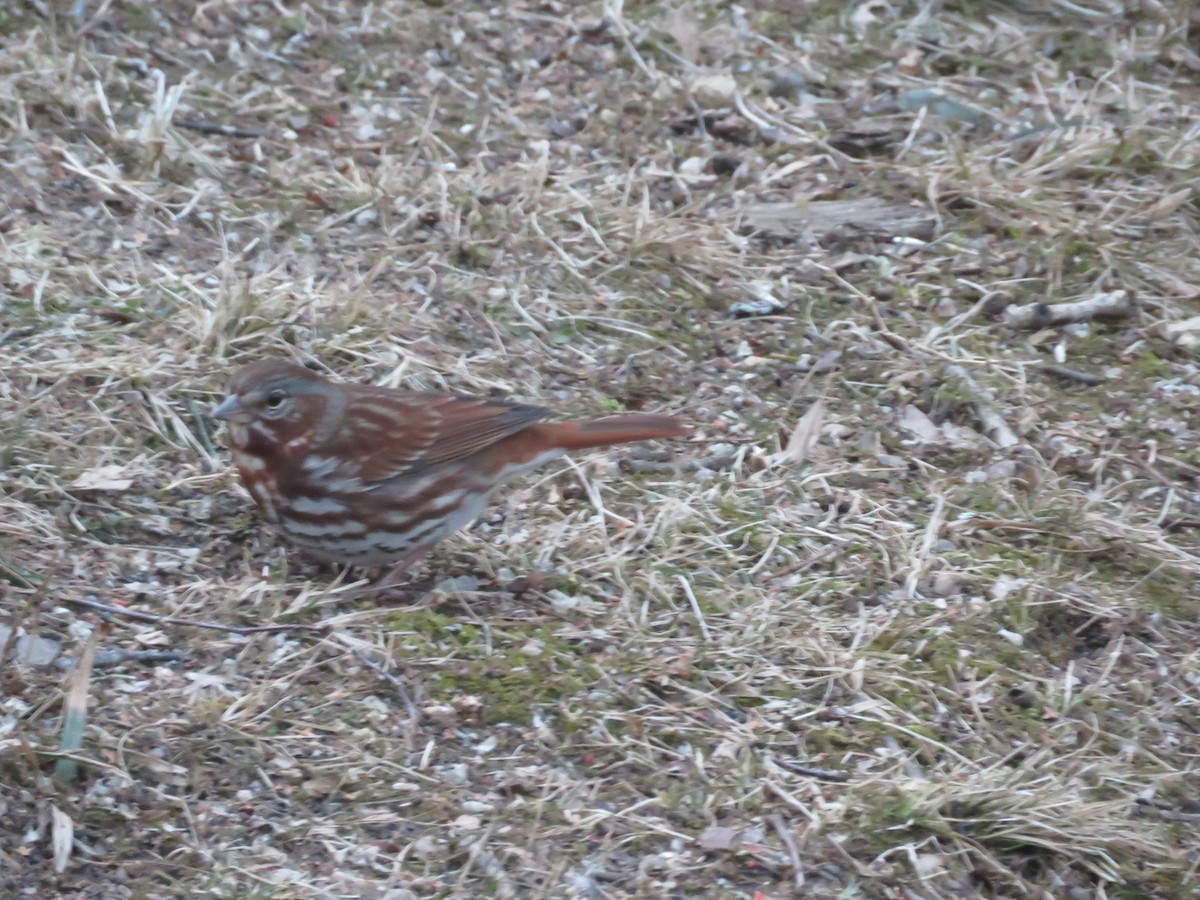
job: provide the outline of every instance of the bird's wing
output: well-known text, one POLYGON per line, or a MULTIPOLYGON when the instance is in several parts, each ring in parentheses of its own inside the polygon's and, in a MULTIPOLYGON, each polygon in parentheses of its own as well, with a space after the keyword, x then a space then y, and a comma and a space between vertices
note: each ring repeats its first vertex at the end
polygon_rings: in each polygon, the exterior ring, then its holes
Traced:
POLYGON ((513 434, 546 417, 549 411, 544 408, 501 401, 435 393, 405 392, 379 388, 356 387, 351 396, 335 441, 342 445, 334 451, 359 460, 357 476, 367 483, 377 483, 399 477, 416 475, 428 467, 465 458, 513 434))

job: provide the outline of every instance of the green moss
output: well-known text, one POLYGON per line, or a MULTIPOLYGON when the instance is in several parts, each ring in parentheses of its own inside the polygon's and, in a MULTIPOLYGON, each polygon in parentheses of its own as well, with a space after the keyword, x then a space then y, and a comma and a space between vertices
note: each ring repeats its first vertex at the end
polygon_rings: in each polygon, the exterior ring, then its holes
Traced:
POLYGON ((1138 378, 1153 379, 1164 377, 1169 374, 1171 368, 1169 363, 1163 360, 1149 350, 1144 350, 1133 362, 1131 368, 1133 375, 1138 378))
POLYGON ((385 631, 400 633, 416 641, 419 645, 443 650, 450 647, 460 647, 471 648, 477 646, 480 638, 480 629, 476 624, 464 621, 459 617, 440 614, 430 609, 414 608, 395 611, 384 620, 385 631))
POLYGON ((426 609, 396 610, 385 621, 387 631, 405 634, 405 648, 441 656, 452 653, 455 659, 434 680, 435 693, 448 700, 467 695, 479 698, 481 719, 486 724, 508 723, 528 724, 536 706, 551 708, 586 692, 588 686, 596 683, 602 674, 595 665, 580 657, 574 644, 541 627, 507 630, 494 629, 491 634, 491 653, 478 625, 426 609), (525 652, 532 644, 540 648, 536 654, 525 652))
POLYGON ((828 755, 838 759, 844 751, 859 747, 859 741, 845 730, 835 726, 826 726, 812 729, 804 733, 803 739, 810 758, 828 755))
POLYGON ((558 703, 583 691, 599 677, 600 673, 596 667, 578 661, 569 668, 561 668, 547 650, 539 657, 530 657, 517 648, 509 648, 508 653, 464 662, 438 677, 435 683, 438 691, 446 696, 471 695, 481 700, 480 717, 485 726, 502 723, 529 724, 536 707, 552 708, 558 703))
POLYGON ((703 828, 706 823, 704 819, 704 812, 707 794, 698 788, 691 782, 682 779, 674 780, 665 780, 657 795, 664 808, 672 813, 672 819, 684 828, 703 828))
POLYGON ((481 271, 487 271, 491 270, 495 262, 497 254, 493 248, 480 243, 460 244, 456 254, 456 261, 464 267, 481 271))

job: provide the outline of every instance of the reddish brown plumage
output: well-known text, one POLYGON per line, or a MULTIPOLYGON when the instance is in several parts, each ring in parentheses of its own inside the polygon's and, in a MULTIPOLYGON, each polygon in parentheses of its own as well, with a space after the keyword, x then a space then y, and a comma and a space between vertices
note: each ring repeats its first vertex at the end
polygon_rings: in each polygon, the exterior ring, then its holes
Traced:
POLYGON ((300 549, 321 560, 368 565, 394 564, 403 569, 441 539, 469 523, 482 511, 491 492, 506 480, 567 451, 656 438, 680 437, 689 431, 680 418, 654 415, 620 415, 579 422, 553 423, 540 421, 549 413, 543 408, 501 401, 331 382, 310 370, 278 359, 248 364, 232 376, 228 397, 213 413, 230 424, 230 444, 242 481, 263 512, 300 549))

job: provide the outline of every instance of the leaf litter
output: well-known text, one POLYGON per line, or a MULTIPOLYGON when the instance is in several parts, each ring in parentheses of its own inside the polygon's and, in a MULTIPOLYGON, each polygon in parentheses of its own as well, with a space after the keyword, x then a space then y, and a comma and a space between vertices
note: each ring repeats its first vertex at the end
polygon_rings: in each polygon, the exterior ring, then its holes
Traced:
POLYGON ((1178 897, 1195 892, 1196 577, 1200 570, 1194 286, 1198 284, 1194 16, 1188 4, 1048 3, 1045 8, 807 4, 801 16, 769 4, 292 4, 166 4, 80 4, 74 19, 36 3, 6 14, 0 60, 0 434, 0 575, 9 649, 0 717, 3 888, 9 892, 322 896, 1105 896, 1178 897), (273 353, 316 360, 353 380, 518 397, 576 415, 618 409, 684 411, 697 435, 653 458, 613 453, 597 466, 552 467, 522 481, 415 573, 406 600, 385 601, 287 554, 253 516, 205 412, 236 364, 273 353), (97 640, 92 676, 72 682, 75 707, 87 709, 70 785, 51 782, 67 701, 61 666, 21 655, 20 638, 75 661, 97 640))

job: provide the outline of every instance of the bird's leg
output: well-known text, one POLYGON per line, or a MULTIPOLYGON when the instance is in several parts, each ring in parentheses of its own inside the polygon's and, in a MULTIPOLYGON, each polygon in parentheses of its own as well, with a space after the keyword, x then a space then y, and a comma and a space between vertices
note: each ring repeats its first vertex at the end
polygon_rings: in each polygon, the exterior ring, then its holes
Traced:
POLYGON ((397 589, 396 585, 401 582, 408 570, 428 552, 430 545, 422 545, 412 549, 397 562, 385 571, 372 588, 382 596, 393 599, 411 599, 410 592, 397 589))

